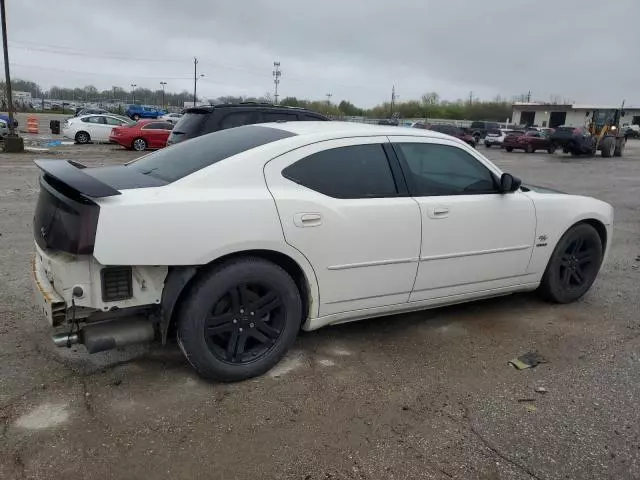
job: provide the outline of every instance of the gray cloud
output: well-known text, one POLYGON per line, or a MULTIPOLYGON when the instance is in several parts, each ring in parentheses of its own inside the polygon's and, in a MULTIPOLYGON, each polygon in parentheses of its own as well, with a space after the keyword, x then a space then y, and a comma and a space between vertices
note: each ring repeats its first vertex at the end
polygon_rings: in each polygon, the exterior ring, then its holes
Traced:
POLYGON ((281 94, 309 98, 322 98, 331 91, 334 100, 349 99, 365 107, 388 99, 393 83, 402 99, 417 98, 426 91, 438 91, 443 98, 454 99, 468 96, 470 90, 483 99, 499 94, 508 97, 531 90, 534 98, 545 100, 554 95, 581 103, 615 103, 640 104, 637 23, 640 18, 640 1, 622 0, 606 3, 594 0, 493 0, 485 2, 454 0, 326 0, 319 2, 292 0, 213 1, 113 0, 108 2, 23 0, 8 3, 10 50, 13 76, 35 80, 44 87, 97 85, 98 89, 135 84, 155 89, 161 80, 167 81, 171 90, 192 89, 193 56, 199 56, 199 70, 206 75, 198 86, 201 93, 211 98, 229 94, 259 95, 272 90, 272 61, 279 60, 282 66, 281 94))

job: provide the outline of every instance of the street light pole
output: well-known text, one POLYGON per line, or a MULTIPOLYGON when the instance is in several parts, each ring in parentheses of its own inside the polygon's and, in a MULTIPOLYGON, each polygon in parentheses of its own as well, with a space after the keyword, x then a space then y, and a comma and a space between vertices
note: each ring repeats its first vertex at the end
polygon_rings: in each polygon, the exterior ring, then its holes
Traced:
POLYGON ((160 83, 162 87, 162 107, 164 110, 165 106, 165 87, 167 84, 167 82, 161 81, 160 83))
POLYGON ((130 85, 132 88, 132 104, 135 104, 135 89, 137 85, 136 84, 132 84, 130 85))

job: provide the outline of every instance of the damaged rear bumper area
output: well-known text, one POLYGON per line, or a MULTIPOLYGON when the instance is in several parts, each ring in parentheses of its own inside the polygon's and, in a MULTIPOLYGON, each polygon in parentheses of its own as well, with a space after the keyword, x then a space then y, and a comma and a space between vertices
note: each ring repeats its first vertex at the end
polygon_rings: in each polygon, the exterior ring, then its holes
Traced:
POLYGON ((36 244, 36 251, 32 260, 32 281, 36 302, 48 324, 56 329, 53 338, 54 344, 61 347, 82 343, 90 354, 131 344, 148 343, 157 338, 158 315, 167 268, 146 266, 132 267, 100 265, 91 255, 72 255, 64 253, 45 251, 36 244))

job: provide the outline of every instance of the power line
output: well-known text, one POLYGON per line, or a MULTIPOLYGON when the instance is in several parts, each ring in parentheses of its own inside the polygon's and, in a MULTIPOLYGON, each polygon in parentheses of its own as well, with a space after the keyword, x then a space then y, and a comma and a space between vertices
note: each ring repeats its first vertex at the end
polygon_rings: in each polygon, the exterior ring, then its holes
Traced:
MULTIPOLYGON (((186 64, 186 57, 168 56, 164 54, 160 57, 152 57, 132 56, 109 52, 98 52, 56 45, 48 45, 44 46, 36 43, 20 41, 22 42, 10 42, 10 47, 22 50, 46 53, 50 53, 58 55, 75 56, 94 59, 112 60, 130 62, 144 62, 186 64)), ((212 68, 234 70, 249 73, 253 75, 262 77, 266 76, 264 70, 254 67, 218 62, 208 62, 199 58, 199 64, 212 68)), ((313 75, 302 76, 288 73, 288 80, 299 83, 308 83, 309 78, 319 78, 313 75)), ((374 90, 366 85, 340 84, 331 79, 333 85, 348 89, 367 89, 374 90)), ((165 75, 154 77, 147 76, 147 77, 135 75, 141 78, 148 78, 156 80, 162 78, 170 78, 165 75)), ((94 72, 84 72, 64 70, 59 70, 63 72, 76 73, 96 73, 94 72)), ((37 66, 27 66, 31 68, 40 68, 37 66)))

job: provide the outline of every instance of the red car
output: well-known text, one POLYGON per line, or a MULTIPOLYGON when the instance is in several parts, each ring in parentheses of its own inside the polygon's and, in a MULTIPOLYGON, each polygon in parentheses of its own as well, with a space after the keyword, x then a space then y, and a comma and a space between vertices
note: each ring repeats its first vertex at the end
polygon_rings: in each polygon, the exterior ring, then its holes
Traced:
POLYGON ((513 132, 506 136, 502 145, 507 152, 511 152, 515 149, 520 149, 524 150, 528 153, 532 153, 538 150, 545 150, 549 153, 554 153, 556 148, 554 144, 550 140, 549 134, 545 131, 529 131, 525 132, 513 132))
POLYGON ((138 151, 143 151, 147 149, 157 149, 165 147, 169 136, 174 125, 168 122, 152 120, 141 120, 130 126, 123 126, 112 128, 109 140, 110 142, 119 144, 128 149, 132 149, 138 151))

